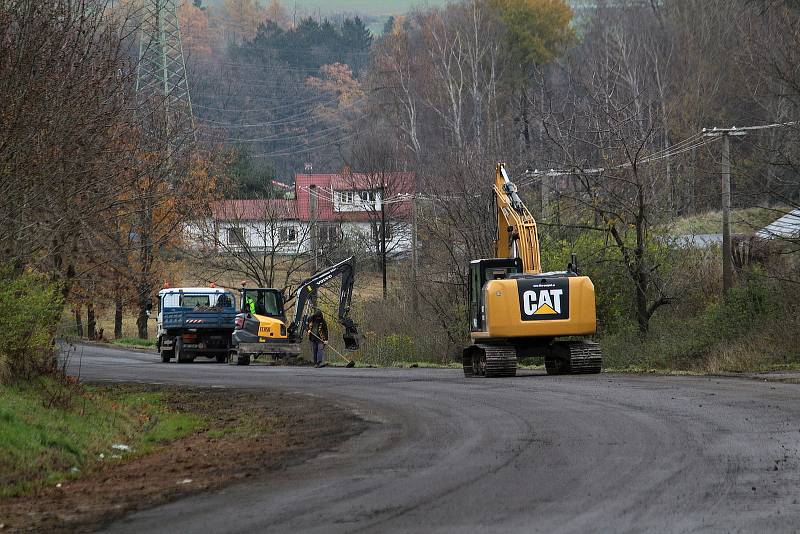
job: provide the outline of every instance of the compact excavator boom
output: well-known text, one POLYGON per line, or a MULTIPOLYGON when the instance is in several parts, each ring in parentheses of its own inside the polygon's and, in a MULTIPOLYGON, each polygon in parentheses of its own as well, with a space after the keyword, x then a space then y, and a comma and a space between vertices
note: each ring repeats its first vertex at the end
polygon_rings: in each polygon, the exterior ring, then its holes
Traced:
POLYGON ((496 166, 494 192, 497 214, 497 236, 495 242, 495 258, 472 260, 469 267, 469 317, 471 344, 463 350, 463 369, 466 376, 484 376, 488 377, 515 376, 519 357, 544 356, 547 374, 599 373, 602 366, 602 354, 598 344, 587 340, 562 340, 557 338, 592 335, 596 330, 595 291, 589 277, 579 275, 574 255, 566 271, 542 273, 540 251, 536 222, 520 198, 502 163, 496 166))

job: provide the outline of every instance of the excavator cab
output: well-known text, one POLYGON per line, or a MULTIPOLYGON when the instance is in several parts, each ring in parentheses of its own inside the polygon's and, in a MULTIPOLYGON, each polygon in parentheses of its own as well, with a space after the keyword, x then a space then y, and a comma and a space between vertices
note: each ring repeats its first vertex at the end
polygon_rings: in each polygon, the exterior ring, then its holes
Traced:
POLYGON ((468 285, 469 297, 469 320, 471 332, 483 331, 485 327, 485 304, 482 290, 488 281, 493 280, 507 279, 513 274, 522 273, 522 262, 520 258, 493 258, 470 261, 468 285))
POLYGON ((283 300, 281 291, 274 288, 241 288, 241 313, 248 313, 254 315, 258 315, 277 318, 284 318, 283 300))

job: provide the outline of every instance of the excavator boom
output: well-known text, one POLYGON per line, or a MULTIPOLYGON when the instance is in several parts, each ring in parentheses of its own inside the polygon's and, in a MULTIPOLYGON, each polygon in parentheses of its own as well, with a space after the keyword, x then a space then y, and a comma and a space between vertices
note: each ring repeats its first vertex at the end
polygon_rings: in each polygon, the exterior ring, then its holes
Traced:
POLYGON ((497 237, 495 243, 495 258, 512 258, 519 257, 522 261, 523 272, 533 274, 541 273, 540 249, 536 222, 518 195, 516 186, 509 179, 503 163, 499 163, 496 167, 496 172, 494 188, 497 211, 497 237))
POLYGON ((338 320, 345 330, 343 336, 347 350, 357 350, 359 346, 359 340, 357 326, 349 316, 354 282, 354 273, 353 256, 315 274, 301 283, 297 290, 294 317, 288 328, 289 338, 299 341, 306 329, 308 318, 306 311, 309 301, 316 298, 317 290, 338 275, 342 276, 338 310, 338 320))

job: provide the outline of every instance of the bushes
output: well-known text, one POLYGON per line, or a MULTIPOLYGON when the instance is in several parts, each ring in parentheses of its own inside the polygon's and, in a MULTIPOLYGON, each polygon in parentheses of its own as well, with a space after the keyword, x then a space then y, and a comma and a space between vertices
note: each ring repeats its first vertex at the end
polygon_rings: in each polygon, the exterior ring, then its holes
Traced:
POLYGON ((0 277, 3 281, 0 291, 0 383, 4 383, 14 378, 24 378, 53 368, 55 361, 53 342, 56 327, 63 308, 63 298, 58 288, 43 276, 32 272, 14 272, 9 266, 0 266, 0 277))
MULTIPOLYGON (((436 314, 422 302, 419 303, 419 310, 416 314, 411 306, 410 289, 402 284, 397 291, 391 291, 387 299, 374 298, 364 303, 354 314, 363 335, 362 347, 354 357, 360 362, 369 364, 390 366, 405 362, 427 362, 446 365, 453 361, 454 354, 460 354, 460 346, 449 340, 453 333, 448 333, 436 314)), ((449 325, 464 337, 467 333, 466 324, 449 325)))
POLYGON ((765 369, 783 365, 800 363, 800 350, 797 345, 800 338, 796 301, 800 296, 798 288, 764 277, 757 272, 752 272, 741 279, 724 299, 716 297, 708 301, 696 294, 694 313, 689 310, 667 309, 653 321, 652 329, 644 339, 632 328, 606 336, 602 340, 608 368, 667 369, 709 371, 740 371, 765 369))

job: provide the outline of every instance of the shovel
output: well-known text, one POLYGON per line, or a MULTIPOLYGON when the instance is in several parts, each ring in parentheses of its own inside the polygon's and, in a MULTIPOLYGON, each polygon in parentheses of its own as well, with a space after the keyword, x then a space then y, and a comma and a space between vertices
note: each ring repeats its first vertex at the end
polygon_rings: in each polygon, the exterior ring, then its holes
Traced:
MULTIPOLYGON (((355 366, 355 362, 348 359, 332 346, 324 344, 329 348, 341 358, 347 362, 346 368, 351 368, 355 366)), ((311 332, 311 336, 312 335, 321 342, 326 343, 320 339, 317 335, 311 332)))

